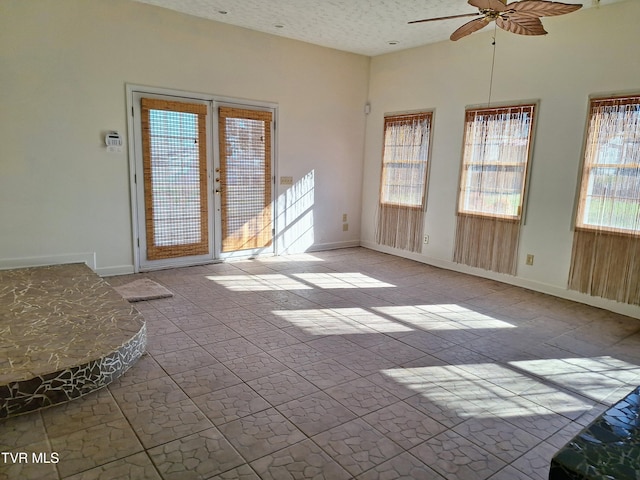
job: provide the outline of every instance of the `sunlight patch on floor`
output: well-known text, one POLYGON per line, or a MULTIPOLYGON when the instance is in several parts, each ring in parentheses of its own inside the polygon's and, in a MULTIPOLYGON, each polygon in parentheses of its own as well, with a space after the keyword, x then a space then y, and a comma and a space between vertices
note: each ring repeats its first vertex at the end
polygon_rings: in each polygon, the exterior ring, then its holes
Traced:
POLYGON ((508 362, 512 366, 520 370, 542 378, 548 381, 597 401, 602 402, 610 401, 620 396, 622 392, 630 388, 629 385, 634 385, 640 382, 640 367, 636 365, 606 356, 586 358, 540 359, 508 362))
POLYGON ((331 309, 307 309, 303 310, 278 310, 271 312, 288 321, 293 325, 303 330, 307 333, 315 335, 338 335, 361 334, 375 334, 379 333, 357 321, 344 316, 331 309))
POLYGON ((206 278, 215 282, 227 288, 232 291, 244 291, 248 292, 265 291, 290 290, 308 290, 314 288, 303 283, 298 282, 286 275, 280 274, 264 274, 262 275, 233 275, 207 276, 206 278))
POLYGON ((376 279, 360 273, 302 273, 298 274, 293 274, 292 276, 319 288, 326 289, 381 288, 386 288, 395 287, 395 285, 380 281, 376 279))
POLYGON ((411 324, 424 330, 448 330, 471 329, 494 329, 517 328, 512 324, 492 317, 460 306, 455 312, 451 310, 450 305, 444 305, 440 309, 438 305, 430 305, 428 311, 423 305, 418 306, 395 306, 373 307, 372 310, 403 322, 411 324))
MULTIPOLYGON (((283 318, 295 326, 313 335, 348 335, 359 334, 378 335, 382 332, 401 332, 412 331, 409 327, 398 323, 389 321, 382 317, 374 318, 364 310, 360 309, 364 315, 362 322, 341 314, 341 308, 334 309, 281 310, 274 310, 273 313, 283 318)), ((353 308, 347 309, 353 315, 353 308)))
POLYGON ((337 308, 331 309, 342 315, 358 322, 380 333, 391 333, 410 332, 415 330, 415 329, 402 323, 362 308, 356 307, 350 307, 348 308, 337 308))
MULTIPOLYGON (((381 373, 418 394, 427 401, 436 404, 439 410, 446 410, 462 418, 499 417, 503 418, 537 416, 544 414, 560 413, 569 417, 575 417, 590 409, 593 403, 562 389, 551 386, 531 377, 497 364, 478 364, 478 373, 488 375, 493 371, 493 375, 482 378, 468 371, 452 365, 419 367, 407 369, 384 369, 381 373), (513 392, 523 390, 520 395, 513 392)), ((474 364, 464 366, 472 368, 474 364)))

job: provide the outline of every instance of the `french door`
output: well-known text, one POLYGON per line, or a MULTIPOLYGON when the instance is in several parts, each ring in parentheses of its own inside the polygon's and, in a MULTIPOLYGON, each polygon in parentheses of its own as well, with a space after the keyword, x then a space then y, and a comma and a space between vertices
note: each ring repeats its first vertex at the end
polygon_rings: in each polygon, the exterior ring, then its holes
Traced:
POLYGON ((219 110, 218 128, 219 132, 221 213, 222 253, 261 249, 269 249, 272 244, 273 223, 272 218, 272 190, 273 180, 271 164, 271 138, 272 112, 252 110, 244 108, 221 106, 219 110))
POLYGON ((211 98, 177 96, 131 90, 134 168, 132 188, 135 192, 134 222, 137 271, 207 263, 227 257, 273 252, 273 179, 272 154, 273 110, 268 108, 220 103, 211 98))

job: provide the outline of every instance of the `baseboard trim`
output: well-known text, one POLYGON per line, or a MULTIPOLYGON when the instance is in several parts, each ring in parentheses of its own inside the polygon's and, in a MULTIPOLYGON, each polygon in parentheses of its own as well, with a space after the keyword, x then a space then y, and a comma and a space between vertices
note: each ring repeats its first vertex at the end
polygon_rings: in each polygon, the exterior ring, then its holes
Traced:
POLYGON ((314 244, 305 251, 307 252, 317 252, 331 250, 357 247, 361 246, 360 240, 351 240, 353 241, 336 242, 320 244, 314 244))
POLYGON ((78 253, 32 257, 27 257, 0 259, 0 270, 33 267, 64 264, 75 263, 83 263, 90 267, 92 270, 96 271, 96 252, 88 252, 86 253, 78 253))
POLYGON ((596 297, 553 285, 526 279, 520 277, 502 274, 472 267, 450 261, 427 257, 418 253, 407 252, 383 246, 370 242, 362 241, 361 246, 372 250, 405 258, 436 267, 497 281, 564 299, 603 309, 616 313, 640 319, 640 307, 618 302, 600 297, 596 297))
POLYGON ((119 265, 121 266, 103 267, 97 268, 96 272, 99 276, 104 277, 114 276, 121 275, 126 275, 135 273, 134 265, 119 265))

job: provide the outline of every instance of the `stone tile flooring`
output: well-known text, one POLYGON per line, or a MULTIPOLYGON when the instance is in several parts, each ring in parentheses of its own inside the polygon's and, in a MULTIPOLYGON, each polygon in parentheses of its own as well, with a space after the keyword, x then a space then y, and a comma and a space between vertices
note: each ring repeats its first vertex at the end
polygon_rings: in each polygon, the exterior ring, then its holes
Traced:
MULTIPOLYGON (((546 479, 552 455, 590 421, 640 384, 640 321, 512 286, 444 270, 360 248, 170 270, 144 274, 170 288, 175 297, 136 304, 147 319, 149 353, 115 383, 80 400, 0 422, 0 479, 351 479, 364 480, 379 479, 546 479), (26 453, 29 462, 12 463, 8 454, 26 453)), ((107 279, 114 285, 131 280, 130 276, 107 279)))

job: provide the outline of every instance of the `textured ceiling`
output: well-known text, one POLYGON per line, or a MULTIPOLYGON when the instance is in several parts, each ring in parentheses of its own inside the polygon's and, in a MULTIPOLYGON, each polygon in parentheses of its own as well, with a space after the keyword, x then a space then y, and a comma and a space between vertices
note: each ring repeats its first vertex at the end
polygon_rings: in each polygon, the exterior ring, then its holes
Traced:
MULTIPOLYGON (((204 18, 336 49, 371 56, 378 55, 445 40, 457 28, 471 18, 464 18, 409 25, 408 21, 427 18, 473 13, 478 11, 464 0, 136 0, 141 2, 204 18)), ((585 8, 613 3, 621 0, 563 0, 563 3, 583 3, 585 8)))

